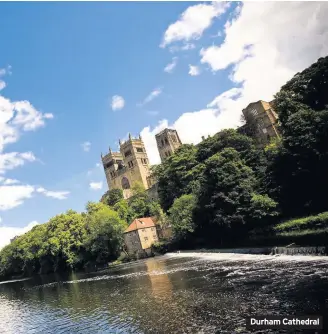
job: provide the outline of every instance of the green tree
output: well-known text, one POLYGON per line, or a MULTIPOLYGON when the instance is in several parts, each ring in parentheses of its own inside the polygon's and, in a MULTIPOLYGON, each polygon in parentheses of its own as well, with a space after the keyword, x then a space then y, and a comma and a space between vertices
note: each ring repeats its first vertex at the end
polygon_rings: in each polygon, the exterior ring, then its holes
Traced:
MULTIPOLYGON (((280 94, 287 93, 297 103, 303 104, 315 111, 319 111, 327 109, 328 103, 328 56, 321 58, 312 65, 296 75, 283 86, 282 85, 281 90, 276 96, 280 98, 280 94)), ((275 107, 279 113, 279 117, 282 121, 284 118, 284 113, 292 111, 287 108, 281 108, 276 105, 275 107)))
POLYGON ((122 199, 113 206, 113 210, 117 212, 120 218, 121 219, 126 222, 129 223, 129 208, 128 203, 126 200, 122 199))
POLYGON ((176 198, 178 198, 182 195, 193 191, 193 188, 197 187, 197 177, 200 176, 198 169, 196 172, 194 168, 199 168, 196 156, 197 148, 193 145, 184 144, 171 156, 165 160, 162 164, 156 168, 154 172, 159 184, 159 193, 160 203, 163 209, 166 211, 170 208, 176 198))
POLYGON ((194 232, 195 226, 193 219, 193 212, 195 205, 195 198, 193 194, 186 194, 188 195, 183 195, 175 200, 172 206, 169 210, 169 219, 171 223, 173 230, 175 236, 179 239, 186 239, 189 234, 194 232))
POLYGON ((100 201, 101 202, 110 206, 113 206, 117 203, 123 199, 123 193, 122 189, 110 189, 103 195, 100 201))
POLYGON ((88 260, 103 264, 118 257, 122 248, 123 242, 123 231, 127 226, 126 222, 122 220, 116 212, 104 204, 100 209, 89 214, 87 218, 87 235, 84 242, 84 247, 88 253, 88 260))
MULTIPOLYGON (((213 242, 218 243, 218 241, 222 243, 224 238, 228 242, 232 240, 232 236, 237 240, 242 237, 248 227, 245 223, 249 223, 256 217, 253 208, 259 209, 259 205, 252 205, 252 201, 256 193, 256 180, 255 175, 252 169, 246 165, 240 154, 234 148, 227 148, 209 158, 205 163, 206 166, 199 193, 195 195, 198 199, 195 210, 195 221, 197 225, 197 232, 213 242)), ((260 213, 264 217, 272 213, 264 211, 260 213)))

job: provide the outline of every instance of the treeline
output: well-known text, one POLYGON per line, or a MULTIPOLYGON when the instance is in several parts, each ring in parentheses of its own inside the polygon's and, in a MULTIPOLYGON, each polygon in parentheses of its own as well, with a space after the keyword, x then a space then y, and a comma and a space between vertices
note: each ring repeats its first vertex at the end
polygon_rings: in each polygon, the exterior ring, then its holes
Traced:
POLYGON ((159 182, 159 190, 160 202, 164 210, 168 212, 175 234, 175 240, 181 246, 192 247, 200 244, 218 246, 242 244, 250 235, 254 239, 254 234, 269 233, 271 226, 279 221, 322 212, 328 210, 327 190, 328 186, 328 57, 320 59, 314 64, 302 72, 297 74, 275 95, 274 108, 279 117, 281 139, 273 141, 264 148, 258 146, 256 140, 231 129, 221 131, 197 145, 184 145, 163 163, 155 168, 155 173, 159 182))
POLYGON ((99 203, 88 202, 86 206, 86 211, 81 213, 71 210, 51 218, 49 222, 36 226, 30 231, 23 235, 16 238, 13 242, 2 249, 0 253, 0 278, 8 278, 14 276, 40 274, 73 270, 93 270, 100 266, 105 265, 110 261, 116 260, 120 255, 123 249, 123 232, 131 221, 137 217, 144 216, 155 216, 160 218, 163 214, 159 204, 150 200, 141 185, 137 184, 132 190, 133 196, 129 202, 125 201, 121 190, 116 189, 106 193, 99 203))

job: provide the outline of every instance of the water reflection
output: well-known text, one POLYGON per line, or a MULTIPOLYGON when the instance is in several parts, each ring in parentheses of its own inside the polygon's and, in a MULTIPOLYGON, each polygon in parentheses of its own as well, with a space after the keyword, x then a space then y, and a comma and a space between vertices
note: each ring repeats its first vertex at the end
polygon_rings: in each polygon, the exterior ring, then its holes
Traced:
MULTIPOLYGON (((154 258, 120 266, 100 273, 41 276, 25 281, 8 282, 0 285, 0 332, 5 334, 46 333, 217 333, 247 333, 245 326, 245 317, 254 314, 326 314, 328 295, 328 258, 283 257, 252 255, 210 254, 181 254, 154 258)), ((278 333, 278 331, 267 331, 267 333, 278 333)))

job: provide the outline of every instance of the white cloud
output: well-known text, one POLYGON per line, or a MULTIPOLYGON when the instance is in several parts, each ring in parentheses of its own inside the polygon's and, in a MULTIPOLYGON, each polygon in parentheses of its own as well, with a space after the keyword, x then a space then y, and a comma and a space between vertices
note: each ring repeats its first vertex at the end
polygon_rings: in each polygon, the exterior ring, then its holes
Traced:
POLYGON ((43 114, 33 107, 29 101, 12 101, 0 95, 0 154, 4 148, 7 144, 16 142, 19 138, 22 132, 27 131, 32 131, 36 129, 45 125, 45 119, 53 118, 53 115, 49 113, 43 114))
POLYGON ((157 88, 155 89, 146 97, 142 103, 138 104, 138 106, 142 106, 150 102, 159 96, 162 92, 162 88, 157 88))
POLYGON ((87 141, 81 144, 82 149, 86 152, 89 152, 91 147, 91 143, 87 141))
POLYGON ((111 107, 113 111, 120 110, 124 107, 125 103, 125 101, 123 97, 118 95, 114 95, 112 98, 111 105, 111 107))
POLYGON ((0 91, 6 87, 6 83, 2 80, 0 80, 0 91))
POLYGON ((0 226, 0 249, 9 244, 11 239, 12 239, 17 236, 19 236, 27 232, 39 224, 38 222, 34 221, 33 221, 24 227, 14 227, 4 226, 0 226))
POLYGON ((100 163, 96 163, 96 167, 101 167, 101 164, 100 163))
POLYGON ((45 119, 53 118, 53 115, 49 113, 43 114, 36 110, 29 101, 20 101, 12 103, 16 113, 14 119, 12 120, 12 124, 18 126, 22 127, 24 131, 29 131, 34 130, 45 125, 44 120, 45 119))
POLYGON ((207 63, 214 72, 226 68, 230 65, 234 65, 230 77, 233 82, 241 87, 232 89, 216 98, 209 106, 216 106, 221 126, 225 127, 233 123, 238 125, 240 112, 248 103, 262 99, 270 101, 279 88, 296 73, 302 70, 322 56, 326 56, 328 52, 328 22, 326 18, 328 14, 328 4, 323 2, 263 2, 259 3, 245 2, 239 10, 239 15, 225 26, 225 41, 219 46, 212 46, 201 51, 201 63, 207 63), (234 94, 230 97, 229 92, 234 94))
POLYGON ((0 211, 3 211, 11 209, 20 205, 23 204, 24 200, 32 197, 32 195, 34 191, 34 187, 29 185, 12 185, 10 186, 6 185, 4 186, 0 186, 0 211))
POLYGON ((198 39, 202 36, 203 32, 212 24, 214 18, 224 13, 228 6, 228 2, 214 2, 210 4, 199 4, 188 7, 182 14, 179 19, 179 20, 169 26, 165 32, 161 45, 162 48, 174 42, 181 41, 188 41, 198 39))
POLYGON ((102 180, 101 182, 90 182, 90 184, 89 185, 91 190, 98 190, 102 189, 103 185, 103 184, 102 180))
POLYGON ((36 160, 36 159, 33 153, 31 152, 17 153, 19 152, 12 152, 8 153, 0 154, 0 174, 4 174, 7 170, 10 170, 23 165, 27 162, 32 162, 36 160))
POLYGON ((49 197, 61 200, 67 199, 67 196, 71 193, 68 191, 51 191, 47 190, 42 187, 40 187, 36 189, 37 192, 42 194, 46 196, 47 197, 49 197))
POLYGON ((181 46, 179 46, 175 45, 170 47, 169 50, 172 54, 173 53, 181 51, 186 51, 191 50, 196 48, 196 45, 192 43, 186 43, 181 46))
MULTIPOLYGON (((217 96, 207 105, 207 109, 183 114, 170 126, 177 129, 182 141, 186 143, 196 143, 200 141, 202 135, 213 134, 225 128, 237 127, 240 123, 241 110, 250 103, 261 99, 270 101, 275 93, 279 91, 280 87, 295 74, 309 66, 319 58, 328 54, 328 22, 326 18, 328 14, 328 4, 324 2, 245 2, 235 11, 239 15, 225 25, 225 39, 222 45, 210 47, 201 51, 201 63, 208 63, 214 72, 226 68, 233 64, 231 75, 232 82, 235 86, 217 96)), ((155 139, 153 137, 159 130, 162 124, 168 125, 168 121, 163 120, 152 131, 149 126, 142 131, 150 162, 155 163, 159 162, 155 139)))
POLYGON ((21 182, 15 179, 5 179, 3 183, 5 185, 11 185, 20 183, 21 182))
POLYGON ((189 65, 189 75, 194 76, 198 76, 200 74, 200 70, 197 66, 189 65))
POLYGON ((178 59, 177 57, 173 57, 172 61, 164 68, 164 71, 168 73, 172 73, 177 64, 178 59))
POLYGON ((169 125, 168 120, 161 120, 152 130, 149 126, 144 128, 141 133, 146 149, 149 160, 151 164, 156 164, 160 163, 160 159, 155 138, 155 135, 167 127, 174 129, 176 129, 182 142, 185 143, 196 144, 201 141, 202 136, 212 135, 216 133, 220 125, 219 120, 216 113, 216 109, 212 108, 210 108, 197 111, 182 114, 173 124, 169 125))
POLYGON ((166 120, 161 120, 156 127, 152 130, 151 130, 150 126, 144 128, 141 132, 141 136, 145 146, 150 163, 151 164, 156 164, 160 162, 160 158, 155 138, 155 135, 164 129, 168 127, 168 121, 166 120))

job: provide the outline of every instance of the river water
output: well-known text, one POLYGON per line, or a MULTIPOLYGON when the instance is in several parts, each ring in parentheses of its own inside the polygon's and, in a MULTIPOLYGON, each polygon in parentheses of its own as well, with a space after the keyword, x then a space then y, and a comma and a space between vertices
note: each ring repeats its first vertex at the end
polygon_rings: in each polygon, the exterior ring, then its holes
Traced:
MULTIPOLYGON (((226 333, 250 333, 245 327, 245 317, 252 315, 267 315, 271 314, 292 315, 322 315, 327 325, 328 293, 328 258, 317 256, 281 256, 205 253, 187 253, 167 255, 122 265, 106 271, 89 274, 71 274, 66 277, 51 275, 20 281, 0 283, 0 334, 53 333, 226 333)), ((283 331, 263 330, 257 333, 287 333, 283 331)))

